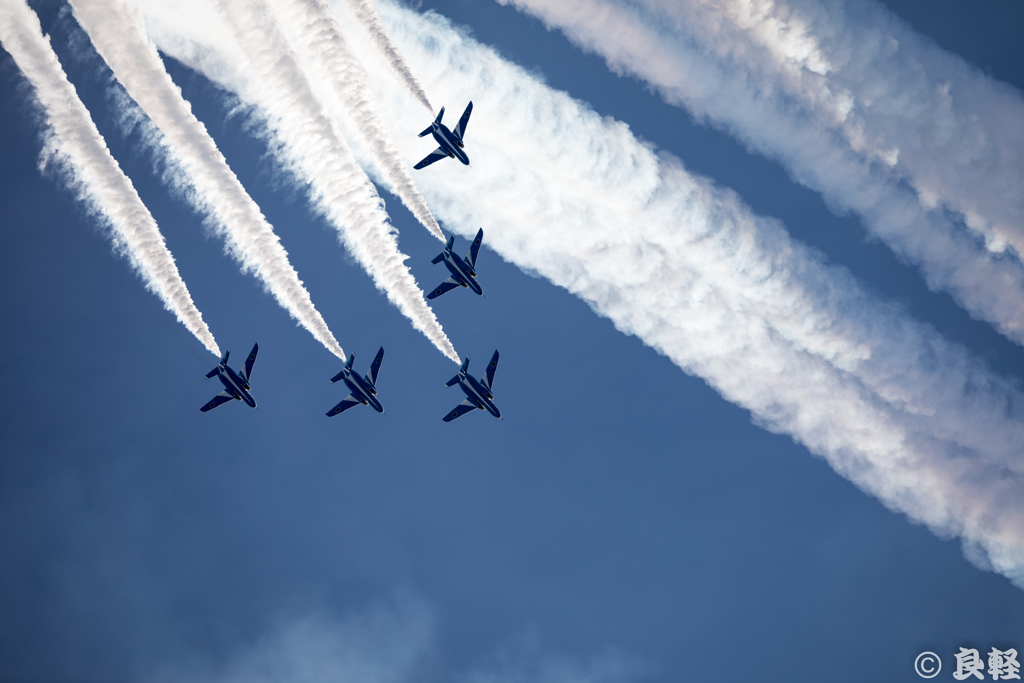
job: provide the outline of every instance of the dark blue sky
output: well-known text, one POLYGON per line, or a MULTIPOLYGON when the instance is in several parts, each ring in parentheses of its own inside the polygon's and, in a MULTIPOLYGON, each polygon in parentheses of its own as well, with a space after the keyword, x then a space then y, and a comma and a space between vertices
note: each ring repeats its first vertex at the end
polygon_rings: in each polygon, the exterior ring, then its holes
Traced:
MULTIPOLYGON (((559 655, 585 662, 609 653, 642 664, 637 679, 657 681, 913 681, 912 659, 930 649, 949 662, 957 647, 1024 647, 1024 594, 1001 575, 979 571, 963 558, 958 541, 940 539, 854 487, 804 448, 752 425, 750 416, 561 289, 518 270, 484 247, 478 266, 487 299, 456 291, 435 302, 437 316, 476 374, 495 347, 503 353, 494 388, 504 423, 478 412, 446 425, 439 418, 462 397, 443 385, 455 370, 374 288, 228 105, 217 88, 174 62, 168 67, 238 175, 275 227, 320 311, 362 371, 380 344, 388 350, 378 386, 387 417, 362 408, 328 420, 323 414, 346 393, 326 382, 341 366, 234 264, 185 203, 168 192, 137 136, 123 133, 106 90, 110 76, 60 2, 34 3, 63 63, 115 155, 160 224, 185 280, 217 339, 240 356, 257 340, 262 348, 252 381, 259 412, 234 403, 202 415, 197 408, 220 388, 202 378, 215 362, 140 283, 68 190, 36 169, 41 144, 25 81, 5 51, 0 60, 0 172, 2 312, 3 454, 0 458, 0 681, 145 681, 184 662, 214 672, 288 621, 312 614, 339 621, 383 602, 419 601, 434 618, 434 637, 410 681, 458 680, 510 650, 527 659, 559 655)), ((849 268, 866 285, 973 350, 1003 376, 1024 378, 1022 351, 922 284, 919 273, 867 238, 856 217, 832 215, 817 194, 791 183, 783 170, 667 105, 635 81, 610 74, 603 62, 510 8, 476 0, 421 3, 471 28, 475 37, 683 159, 688 168, 736 190, 758 213, 778 217, 793 234, 849 268)), ((1024 88, 1018 38, 1024 25, 1021 3, 943 3, 924 13, 914 2, 892 6, 915 27, 1017 88, 1024 88)), ((445 276, 428 262, 440 248, 394 198, 384 197, 419 284, 428 287, 445 276)))

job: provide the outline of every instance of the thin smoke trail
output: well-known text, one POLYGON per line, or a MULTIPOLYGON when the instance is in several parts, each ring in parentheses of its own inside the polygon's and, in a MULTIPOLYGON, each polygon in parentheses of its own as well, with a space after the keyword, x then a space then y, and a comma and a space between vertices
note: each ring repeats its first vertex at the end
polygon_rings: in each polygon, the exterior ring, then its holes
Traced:
POLYGON ((244 57, 236 51, 236 58, 246 60, 250 77, 243 98, 256 103, 267 115, 267 123, 275 139, 275 150, 295 176, 307 185, 314 205, 338 231, 339 239, 396 306, 446 357, 458 362, 457 354, 404 262, 407 257, 399 252, 396 237, 379 196, 313 89, 294 55, 271 20, 262 2, 218 0, 219 14, 231 27, 239 47, 244 49, 244 57))
MULTIPOLYGON (((467 235, 486 221, 490 244, 505 258, 580 296, 621 330, 637 336, 747 410, 762 427, 789 435, 826 459, 835 470, 887 504, 943 535, 960 535, 969 558, 1024 585, 1024 481, 1018 450, 1024 439, 1024 395, 961 348, 864 292, 846 270, 825 264, 819 254, 792 240, 778 222, 754 216, 734 195, 688 173, 677 160, 638 141, 623 124, 603 118, 563 93, 556 92, 456 30, 438 15, 421 15, 385 2, 381 12, 394 39, 419 66, 431 88, 455 98, 455 88, 471 90, 479 108, 506 114, 479 120, 474 137, 474 169, 456 169, 456 182, 435 173, 418 181, 425 195, 450 225, 467 235)), ((400 129, 415 130, 417 117, 403 106, 404 92, 382 75, 387 66, 366 60, 388 121, 400 129)), ((207 43, 208 52, 180 50, 186 42, 167 40, 166 46, 212 77, 224 71, 215 64, 232 58, 207 43)), ((403 154, 414 157, 419 140, 401 140, 403 154)))
POLYGON ((420 83, 412 73, 402 54, 394 44, 389 36, 386 28, 372 4, 367 0, 345 0, 358 20, 366 30, 375 46, 385 58, 393 73, 398 76, 405 88, 430 112, 434 111, 420 83))
POLYGON ((407 169, 409 162, 400 156, 381 122, 365 70, 350 50, 332 11, 324 0, 271 0, 280 24, 290 33, 290 42, 308 70, 316 75, 310 80, 333 100, 333 109, 346 117, 353 132, 363 138, 369 147, 385 181, 419 221, 437 238, 444 242, 445 237, 422 196, 417 189, 407 169))
POLYGON ((684 2, 596 0, 498 0, 535 15, 551 27, 561 28, 572 41, 604 57, 615 72, 632 74, 652 85, 666 101, 733 135, 750 148, 782 163, 796 181, 822 193, 831 206, 859 213, 867 229, 903 257, 919 265, 930 288, 947 291, 974 317, 987 321, 1008 338, 1024 345, 1024 268, 1019 258, 1024 248, 1024 199, 1013 180, 1024 174, 1024 102, 1020 94, 967 66, 961 59, 930 46, 880 6, 868 2, 857 5, 864 14, 845 24, 840 4, 768 2, 684 2), (946 210, 962 215, 967 231, 946 210))
POLYGON ((117 79, 163 134, 165 144, 155 146, 173 159, 184 174, 182 179, 195 191, 185 193, 198 211, 206 214, 215 231, 225 240, 228 253, 247 271, 255 272, 267 290, 293 317, 333 354, 344 360, 344 352, 313 303, 273 229, 232 171, 203 124, 197 119, 166 71, 159 55, 147 38, 141 16, 136 8, 120 0, 71 0, 74 14, 117 79))
POLYGON ((160 297, 165 306, 213 354, 220 355, 220 350, 180 275, 174 260, 153 217, 142 202, 131 182, 111 155, 102 137, 66 75, 42 30, 37 16, 23 0, 1 0, 0 5, 0 42, 11 55, 33 87, 48 128, 44 159, 57 165, 65 181, 110 230, 115 249, 127 258, 148 289, 160 297))

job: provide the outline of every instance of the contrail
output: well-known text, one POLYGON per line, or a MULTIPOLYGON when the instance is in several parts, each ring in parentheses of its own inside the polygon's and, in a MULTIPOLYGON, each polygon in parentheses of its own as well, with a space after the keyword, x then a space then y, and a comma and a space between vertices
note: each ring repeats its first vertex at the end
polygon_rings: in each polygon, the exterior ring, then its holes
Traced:
MULTIPOLYGON (((422 16, 387 1, 380 8, 393 38, 419 67, 433 89, 455 99, 455 88, 471 91, 478 106, 504 115, 480 120, 474 130, 474 168, 457 179, 434 173, 419 180, 422 191, 448 223, 469 236, 480 223, 488 226, 488 242, 506 259, 580 296, 624 332, 636 335, 747 411, 765 429, 790 435, 863 489, 941 535, 960 535, 968 558, 1024 586, 1024 470, 1018 451, 1024 440, 1024 395, 964 350, 894 307, 869 296, 846 270, 826 264, 820 254, 791 239, 778 222, 755 216, 736 196, 686 172, 679 161, 635 139, 625 124, 601 117, 564 93, 555 92, 434 14, 422 16)), ((163 25, 164 47, 213 78, 225 73, 223 47, 189 28, 206 23, 203 17, 164 19, 170 10, 147 4, 151 21, 163 25)), ((417 113, 404 107, 405 93, 379 71, 371 72, 384 112, 398 129, 416 130, 417 113)), ((412 158, 421 140, 399 138, 402 152, 412 158)))
POLYGON ((988 321, 1011 340, 1024 344, 1024 197, 1017 182, 1024 174, 1024 105, 1020 93, 981 74, 958 57, 931 46, 881 6, 866 1, 845 12, 837 3, 828 10, 813 0, 799 4, 771 1, 666 2, 662 0, 497 0, 533 14, 550 26, 560 28, 577 44, 604 57, 612 70, 641 78, 657 89, 665 100, 728 132, 753 150, 780 162, 796 181, 822 193, 831 206, 859 213, 868 229, 903 257, 919 265, 931 289, 947 290, 972 316, 988 321), (963 218, 966 229, 946 213, 963 218))
POLYGON ((417 219, 441 242, 446 239, 407 170, 410 162, 399 155, 380 119, 365 69, 352 53, 331 9, 324 0, 271 0, 271 5, 279 22, 289 35, 290 42, 307 69, 315 75, 310 80, 330 96, 333 111, 339 112, 348 119, 350 129, 367 143, 385 181, 417 219))
POLYGON ((117 79, 163 134, 164 143, 154 146, 173 159, 194 191, 184 193, 198 211, 207 215, 208 222, 225 241, 228 253, 240 263, 244 272, 254 272, 282 307, 331 352, 344 360, 345 354, 312 301, 273 229, 232 171, 203 124, 198 120, 165 69, 161 58, 147 37, 141 15, 135 7, 121 0, 71 0, 74 14, 117 79))
POLYGON ((435 112, 420 84, 412 73, 400 51, 396 48, 388 34, 387 30, 374 7, 368 0, 346 0, 347 5, 351 8, 358 20, 366 30, 375 46, 385 58, 392 71, 401 81, 408 91, 430 112, 435 112))
MULTIPOLYGON (((867 294, 846 270, 825 264, 820 254, 791 239, 779 222, 755 216, 736 196, 688 173, 677 160, 635 139, 626 125, 601 117, 564 93, 555 92, 432 14, 420 15, 387 1, 379 7, 398 46, 416 63, 432 91, 454 98, 456 89, 472 92, 480 109, 504 114, 479 120, 474 130, 474 170, 452 183, 437 173, 417 181, 439 216, 466 235, 487 224, 489 243, 506 259, 577 294, 624 332, 635 334, 687 371, 701 377, 730 401, 751 411, 757 424, 797 439, 859 486, 943 536, 960 535, 970 559, 1002 572, 1024 589, 1024 463, 1019 456, 1024 437, 1024 395, 964 350, 898 309, 867 294)), ((416 113, 401 107, 402 93, 378 74, 374 77, 386 115, 402 128, 415 129, 416 113)), ((418 141, 408 140, 409 156, 418 141)))
POLYGON ((457 354, 404 262, 407 257, 399 252, 396 237, 380 198, 312 87, 301 67, 260 0, 217 0, 220 16, 232 26, 238 46, 230 57, 235 61, 248 59, 248 67, 236 70, 246 75, 244 99, 256 103, 267 115, 267 125, 275 138, 275 151, 294 175, 307 185, 314 204, 337 229, 340 240, 403 314, 447 357, 458 363, 457 354))
POLYGON ((154 219, 142 202, 130 180, 112 156, 88 112, 63 70, 47 38, 43 35, 38 18, 24 0, 0 0, 0 41, 32 85, 45 116, 47 128, 43 161, 56 163, 70 188, 110 230, 115 249, 127 258, 148 289, 160 297, 167 309, 215 355, 220 355, 220 350, 180 275, 173 258, 154 219))

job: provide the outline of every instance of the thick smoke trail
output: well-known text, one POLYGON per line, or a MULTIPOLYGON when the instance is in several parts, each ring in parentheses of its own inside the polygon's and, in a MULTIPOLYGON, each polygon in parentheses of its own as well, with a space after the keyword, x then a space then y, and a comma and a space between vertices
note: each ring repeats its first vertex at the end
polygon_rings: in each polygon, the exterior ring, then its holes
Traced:
POLYGON ((931 288, 949 291, 972 316, 991 322, 1006 337, 1024 344, 1024 199, 1014 179, 1024 175, 1024 104, 1018 92, 981 74, 958 58, 928 44, 885 9, 867 1, 848 13, 839 2, 687 2, 592 0, 498 0, 515 6, 564 31, 574 42, 603 56, 614 71, 634 75, 655 87, 667 101, 730 133, 755 151, 781 162, 798 182, 822 193, 831 205, 859 213, 868 229, 897 253, 920 266, 931 288), (952 221, 946 210, 962 215, 969 231, 952 221))
MULTIPOLYGON (((424 193, 448 222, 467 235, 486 222, 489 242, 504 258, 577 294, 626 333, 635 334, 750 413, 764 428, 787 434, 828 460, 834 469, 889 505, 943 535, 959 535, 972 561, 999 571, 1024 588, 1024 481, 1018 447, 1024 440, 1024 396, 963 350, 898 310, 867 295, 846 270, 826 265, 819 254, 791 240, 779 223, 754 216, 735 196, 687 173, 678 161, 636 140, 624 124, 602 118, 564 93, 556 92, 454 29, 439 15, 421 16, 387 2, 381 8, 394 39, 422 69, 431 88, 455 99, 455 88, 472 90, 479 109, 504 112, 502 117, 481 117, 474 130, 475 167, 452 180, 434 173, 419 180, 424 193)), ((203 23, 200 17, 163 19, 168 11, 153 6, 150 18, 164 25, 162 46, 213 78, 230 71, 218 44, 188 30, 203 23)), ((389 123, 403 130, 415 130, 417 116, 402 105, 406 94, 382 75, 388 66, 366 60, 389 123)), ((411 158, 420 141, 398 139, 411 158)))
POLYGON ((89 114, 63 70, 47 38, 43 35, 38 18, 23 0, 0 0, 0 42, 11 55, 33 87, 49 128, 44 156, 59 165, 69 185, 98 218, 109 227, 116 250, 126 256, 149 290, 158 295, 168 310, 199 339, 212 354, 219 355, 220 351, 179 273, 174 260, 153 217, 143 204, 134 187, 112 156, 89 114))
POLYGON ((445 237, 407 170, 409 162, 401 157, 383 126, 365 70, 350 50, 331 9, 324 0, 272 0, 270 4, 277 9, 276 16, 289 35, 291 44, 308 70, 316 76, 310 80, 325 93, 332 109, 346 117, 353 132, 363 138, 371 150, 383 178, 410 211, 434 236, 444 242, 445 237))
POLYGON ((232 171, 203 124, 197 119, 166 71, 157 51, 147 38, 141 16, 137 9, 122 0, 71 0, 75 15, 118 80, 164 135, 163 144, 155 146, 176 161, 194 192, 185 193, 197 210, 207 215, 211 226, 225 239, 227 250, 242 266, 244 271, 255 273, 278 302, 328 350, 344 360, 345 354, 312 301, 273 229, 232 171))
POLYGON ((409 68, 402 54, 394 44, 388 34, 387 30, 375 8, 368 0, 345 0, 359 22, 366 30, 375 46, 385 58, 389 67, 411 94, 433 114, 434 111, 422 87, 409 68))
POLYGON ((308 187, 314 204, 337 229, 340 240, 403 314, 447 357, 457 362, 458 356, 404 262, 407 257, 399 252, 396 237, 381 200, 310 84, 291 50, 271 20, 264 3, 257 1, 217 0, 221 16, 230 23, 237 42, 232 59, 248 61, 248 67, 236 70, 247 73, 245 99, 255 103, 268 114, 268 125, 276 139, 277 153, 287 163, 289 170, 308 187))

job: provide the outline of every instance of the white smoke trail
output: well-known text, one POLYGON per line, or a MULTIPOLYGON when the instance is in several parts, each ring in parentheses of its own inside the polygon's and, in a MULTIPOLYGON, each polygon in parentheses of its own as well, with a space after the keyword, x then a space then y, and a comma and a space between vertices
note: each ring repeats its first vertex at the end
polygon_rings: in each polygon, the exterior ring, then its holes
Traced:
POLYGON ((645 79, 668 101, 722 128, 758 152, 781 162, 797 181, 823 194, 831 205, 860 214, 869 230, 904 257, 920 265, 930 287, 949 291, 972 316, 988 321, 1014 342, 1024 343, 1024 271, 1019 256, 1024 253, 1024 198, 1017 181, 1024 173, 1024 105, 1018 92, 979 73, 958 58, 929 45, 883 8, 870 2, 859 3, 855 18, 837 2, 755 0, 706 2, 591 0, 499 0, 535 15, 551 27, 561 28, 574 42, 603 56, 614 71, 645 79), (970 232, 955 224, 943 209, 962 214, 970 232))
MULTIPOLYGON (((475 120, 474 168, 455 167, 452 174, 424 176, 419 182, 425 194, 451 225, 468 235, 480 224, 488 225, 488 243, 505 258, 577 294, 624 332, 635 334, 745 409, 766 429, 788 434, 828 460, 836 471, 940 535, 960 535, 973 562, 999 570, 1024 588, 1024 467, 1017 451, 1024 440, 1024 396, 963 350, 897 310, 868 296, 845 270, 826 265, 820 255, 791 240, 777 222, 753 216, 735 196, 687 173, 678 161, 636 140, 624 124, 604 119, 565 94, 554 91, 459 32, 437 15, 421 16, 388 2, 380 5, 392 36, 423 72, 430 87, 454 99, 456 88, 472 90, 478 110, 503 112, 475 120)), ((164 22, 162 46, 213 78, 228 72, 217 44, 188 29, 202 18, 164 22)), ((388 121, 401 130, 415 130, 417 117, 402 105, 406 94, 382 74, 388 66, 366 59, 388 121)), ((422 140, 397 138, 411 159, 422 140)), ((168 10, 152 9, 150 17, 157 24, 168 10)))
POLYGON ((433 114, 434 111, 422 87, 409 68, 402 54, 394 45, 379 15, 369 0, 345 0, 359 22, 365 29, 376 47, 385 58, 389 67, 399 78, 408 91, 433 114))
POLYGON ((434 236, 444 242, 445 237, 407 170, 410 163, 399 155, 381 122, 365 70, 350 50, 331 9, 324 0, 272 0, 271 4, 279 22, 289 35, 290 43, 302 60, 307 71, 315 75, 310 82, 321 87, 334 111, 345 116, 353 132, 363 138, 370 148, 383 178, 410 211, 434 236))
POLYGON ((158 148, 173 159, 194 191, 185 193, 197 210, 207 215, 211 225, 225 241, 227 250, 242 266, 244 271, 255 273, 278 302, 325 347, 340 358, 345 359, 344 352, 313 303, 273 229, 232 171, 203 124, 197 119, 166 71, 160 57, 146 35, 141 15, 135 7, 121 0, 71 0, 75 16, 120 83, 160 130, 165 138, 158 148))
MULTIPOLYGON (((778 223, 756 217, 732 195, 686 173, 677 161, 637 141, 622 124, 605 120, 562 93, 556 93, 451 28, 440 17, 416 15, 387 2, 380 7, 394 38, 422 71, 431 90, 455 97, 455 89, 471 90, 480 111, 503 112, 476 120, 473 170, 452 179, 433 175, 419 180, 424 193, 448 223, 469 236, 480 223, 488 226, 488 242, 506 258, 578 294, 625 332, 634 333, 753 414, 761 425, 793 436, 863 488, 942 535, 960 534, 973 561, 998 569, 1024 587, 1024 467, 1018 452, 1024 437, 1024 396, 963 350, 897 310, 869 297, 845 270, 823 264, 820 255, 791 240, 778 223)), ((403 110, 401 93, 372 70, 389 120, 401 129, 415 129, 415 113, 403 110)), ((417 141, 410 138, 406 153, 413 158, 417 141)))
POLYGON ((63 70, 47 38, 43 35, 38 18, 24 0, 0 0, 0 43, 10 54, 33 87, 44 114, 48 130, 44 159, 59 164, 65 181, 98 218, 109 227, 115 249, 127 258, 148 289, 160 297, 166 308, 215 355, 220 355, 220 350, 181 277, 156 223, 130 181, 112 156, 89 114, 63 70))
POLYGON ((230 55, 233 60, 248 60, 248 68, 237 69, 247 76, 244 98, 259 105, 268 115, 268 125, 277 141, 277 152, 295 176, 308 186, 314 204, 337 229, 340 240, 403 314, 446 356, 457 362, 458 356, 404 262, 407 257, 399 252, 396 237, 380 198, 314 91, 297 61, 260 1, 219 0, 217 5, 235 33, 237 44, 245 48, 230 55))

